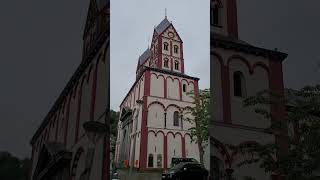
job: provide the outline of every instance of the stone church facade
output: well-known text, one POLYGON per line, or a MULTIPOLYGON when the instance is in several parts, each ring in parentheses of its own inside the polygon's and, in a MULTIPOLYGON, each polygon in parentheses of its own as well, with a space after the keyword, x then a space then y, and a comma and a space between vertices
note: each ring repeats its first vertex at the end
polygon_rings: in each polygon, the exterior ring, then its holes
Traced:
POLYGON ((197 143, 191 142, 191 137, 188 129, 193 125, 182 119, 187 118, 192 118, 191 114, 187 113, 193 105, 194 99, 187 93, 192 91, 194 96, 198 96, 199 90, 198 84, 199 78, 193 77, 186 75, 184 70, 185 62, 183 52, 183 42, 172 23, 165 17, 161 23, 154 29, 151 46, 139 57, 136 72, 136 80, 120 105, 120 117, 118 125, 118 133, 116 145, 115 158, 116 164, 124 164, 141 170, 152 169, 165 169, 171 167, 172 163, 172 158, 196 158, 199 162, 199 155, 197 143))
POLYGON ((83 50, 82 59, 80 64, 46 116, 36 131, 32 138, 30 143, 32 147, 32 160, 31 179, 39 180, 46 179, 64 179, 77 180, 89 175, 91 180, 109 179, 108 175, 109 171, 109 141, 108 137, 101 138, 97 143, 95 148, 90 175, 88 173, 88 167, 86 167, 86 160, 88 152, 89 142, 83 127, 83 123, 89 121, 98 121, 108 125, 106 119, 109 102, 109 75, 108 71, 109 65, 109 10, 110 4, 109 0, 91 0, 89 8, 83 36, 83 50))
MULTIPOLYGON (((267 180, 278 177, 273 174, 266 174, 264 170, 255 165, 237 167, 237 164, 245 158, 227 148, 226 144, 240 145, 261 144, 275 142, 285 149, 285 144, 283 140, 285 133, 277 136, 273 134, 265 132, 264 129, 270 125, 270 121, 266 120, 251 109, 243 106, 243 100, 249 96, 253 96, 258 92, 266 89, 274 91, 283 95, 284 89, 283 80, 282 63, 287 56, 287 54, 274 50, 265 49, 253 46, 244 41, 240 40, 238 36, 237 11, 237 7, 236 0, 211 0, 210 4, 211 46, 210 54, 211 62, 211 87, 214 99, 212 112, 213 116, 210 126, 210 158, 211 176, 214 180, 223 179, 230 175, 236 179, 241 179, 245 176, 250 176, 260 180, 267 180)), ((275 104, 267 107, 267 109, 276 119, 284 119, 284 104, 275 104)))

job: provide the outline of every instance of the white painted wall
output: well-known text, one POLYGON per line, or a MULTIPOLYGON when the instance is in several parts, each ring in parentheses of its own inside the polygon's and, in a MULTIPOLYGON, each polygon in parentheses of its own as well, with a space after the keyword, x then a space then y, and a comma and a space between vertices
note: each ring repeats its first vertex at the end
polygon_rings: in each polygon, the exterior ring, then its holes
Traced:
POLYGON ((156 136, 153 132, 149 132, 148 135, 148 152, 147 156, 148 156, 147 160, 147 164, 148 166, 149 159, 149 155, 152 154, 153 154, 153 168, 163 168, 163 157, 164 159, 163 153, 164 137, 162 133, 157 133, 156 136), (161 155, 162 158, 161 163, 161 167, 158 167, 157 164, 157 156, 160 155, 161 155))
POLYGON ((164 97, 164 77, 162 76, 157 76, 157 75, 152 73, 151 76, 150 82, 151 86, 150 91, 151 89, 151 95, 153 96, 164 97))
POLYGON ((147 126, 150 127, 159 128, 163 128, 165 127, 165 123, 164 110, 162 106, 158 104, 153 104, 149 107, 148 112, 148 119, 147 126))
POLYGON ((167 167, 171 167, 171 159, 174 157, 182 157, 182 150, 181 135, 177 134, 176 134, 175 138, 172 134, 173 133, 169 133, 167 136, 168 146, 168 163, 167 167))
POLYGON ((171 99, 180 99, 179 88, 179 80, 177 79, 167 78, 167 97, 171 99))

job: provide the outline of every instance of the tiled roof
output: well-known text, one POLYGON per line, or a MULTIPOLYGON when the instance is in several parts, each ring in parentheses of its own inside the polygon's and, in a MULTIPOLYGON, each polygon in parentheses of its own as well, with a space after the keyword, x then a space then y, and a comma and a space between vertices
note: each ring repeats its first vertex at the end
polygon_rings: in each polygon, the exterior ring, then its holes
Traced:
POLYGON ((145 50, 143 54, 139 57, 139 65, 140 65, 144 64, 146 60, 150 57, 151 53, 150 49, 149 48, 145 50))
POLYGON ((171 25, 171 24, 166 17, 165 19, 160 22, 160 23, 155 29, 158 34, 162 33, 167 27, 171 25))

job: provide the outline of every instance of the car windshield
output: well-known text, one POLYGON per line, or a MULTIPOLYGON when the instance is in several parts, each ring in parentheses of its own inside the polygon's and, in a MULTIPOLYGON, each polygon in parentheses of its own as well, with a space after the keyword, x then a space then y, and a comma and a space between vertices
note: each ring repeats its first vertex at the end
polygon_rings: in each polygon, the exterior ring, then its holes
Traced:
POLYGON ((169 169, 170 171, 173 170, 181 169, 186 163, 180 163, 174 166, 169 169))

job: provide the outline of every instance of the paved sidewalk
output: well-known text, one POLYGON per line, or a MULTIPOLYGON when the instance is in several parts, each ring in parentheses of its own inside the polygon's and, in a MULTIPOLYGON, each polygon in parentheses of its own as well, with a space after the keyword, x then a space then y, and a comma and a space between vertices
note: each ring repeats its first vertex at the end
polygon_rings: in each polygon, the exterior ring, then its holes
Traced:
POLYGON ((121 180, 161 180, 162 177, 161 176, 162 173, 160 172, 138 172, 134 170, 133 170, 130 175, 129 170, 118 170, 119 174, 121 180))

